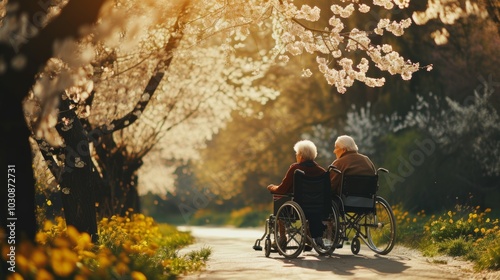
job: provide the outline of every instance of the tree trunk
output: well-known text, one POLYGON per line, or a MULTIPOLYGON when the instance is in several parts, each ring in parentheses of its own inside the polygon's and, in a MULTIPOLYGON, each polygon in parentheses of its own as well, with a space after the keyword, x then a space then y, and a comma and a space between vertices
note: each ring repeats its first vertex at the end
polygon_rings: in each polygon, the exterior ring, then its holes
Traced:
POLYGON ((95 148, 98 155, 98 160, 102 173, 104 183, 99 190, 98 200, 100 217, 109 217, 113 215, 125 216, 132 208, 132 212, 140 212, 139 198, 137 188, 137 172, 142 164, 141 159, 131 159, 127 153, 125 147, 118 147, 114 141, 112 135, 106 135, 102 137, 100 145, 95 148))
POLYGON ((92 237, 93 241, 97 241, 97 226, 94 191, 93 183, 93 165, 91 158, 89 147, 89 142, 84 129, 80 121, 77 117, 74 111, 69 108, 70 103, 68 99, 61 100, 60 111, 56 128, 63 139, 65 143, 65 163, 60 182, 60 188, 66 222, 65 224, 74 226, 81 232, 88 232, 92 237))
POLYGON ((124 216, 128 213, 126 212, 141 213, 140 203, 140 199, 138 193, 138 177, 137 172, 141 165, 135 164, 130 164, 126 167, 126 171, 122 180, 123 186, 122 188, 124 192, 124 200, 120 215, 124 216))
MULTIPOLYGON (((35 213, 35 181, 33 176, 31 148, 29 142, 30 131, 28 129, 24 120, 24 116, 21 102, 13 103, 8 103, 10 98, 3 98, 1 108, 2 114, 0 126, 1 126, 1 147, 2 151, 1 162, 1 167, 7 175, 1 193, 1 212, 0 217, 2 226, 6 233, 8 238, 11 234, 11 229, 14 237, 17 245, 20 240, 25 238, 34 241, 37 229, 35 213), (7 228, 10 223, 14 223, 15 227, 7 228)), ((7 93, 2 92, 1 95, 7 95, 7 93)))

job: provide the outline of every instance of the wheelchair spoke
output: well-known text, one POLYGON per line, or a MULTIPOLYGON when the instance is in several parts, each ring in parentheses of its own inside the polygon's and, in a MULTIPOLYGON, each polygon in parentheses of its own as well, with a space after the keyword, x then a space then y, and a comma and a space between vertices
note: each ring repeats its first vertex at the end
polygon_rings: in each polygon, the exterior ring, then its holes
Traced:
POLYGON ((288 258, 296 258, 302 251, 305 240, 305 217, 299 205, 292 201, 284 203, 279 209, 278 208, 275 229, 276 239, 278 250, 281 254, 288 258))

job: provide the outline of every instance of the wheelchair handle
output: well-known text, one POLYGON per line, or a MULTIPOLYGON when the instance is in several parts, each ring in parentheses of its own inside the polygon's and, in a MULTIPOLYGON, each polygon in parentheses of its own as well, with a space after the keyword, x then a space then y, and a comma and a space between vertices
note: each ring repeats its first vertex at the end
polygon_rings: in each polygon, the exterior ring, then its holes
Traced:
POLYGON ((340 174, 342 173, 338 168, 333 165, 329 165, 328 168, 328 172, 332 171, 332 170, 340 174))
POLYGON ((385 168, 378 168, 377 171, 377 173, 381 171, 384 172, 389 173, 389 170, 385 168))

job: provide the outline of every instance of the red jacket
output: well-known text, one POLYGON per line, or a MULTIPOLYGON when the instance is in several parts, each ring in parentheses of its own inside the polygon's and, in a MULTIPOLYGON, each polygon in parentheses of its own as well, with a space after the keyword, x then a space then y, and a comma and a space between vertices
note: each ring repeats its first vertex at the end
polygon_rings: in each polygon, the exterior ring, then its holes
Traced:
POLYGON ((305 175, 313 177, 315 176, 319 176, 325 173, 327 171, 319 165, 314 161, 310 160, 299 163, 293 163, 289 168, 287 172, 280 185, 273 187, 270 191, 274 193, 281 194, 291 193, 293 190, 293 177, 295 169, 299 169, 305 172, 305 175))

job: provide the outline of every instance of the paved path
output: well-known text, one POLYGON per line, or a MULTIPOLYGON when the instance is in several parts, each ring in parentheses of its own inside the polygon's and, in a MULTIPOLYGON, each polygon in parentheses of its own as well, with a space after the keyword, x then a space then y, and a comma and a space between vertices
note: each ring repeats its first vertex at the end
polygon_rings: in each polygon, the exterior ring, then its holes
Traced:
POLYGON ((261 237, 264 229, 246 229, 203 227, 180 227, 179 230, 189 230, 196 239, 196 243, 180 251, 181 254, 188 251, 208 247, 212 248, 212 254, 205 269, 201 272, 182 277, 182 279, 259 279, 263 280, 276 279, 324 279, 328 278, 341 279, 472 279, 498 279, 499 274, 493 275, 477 274, 473 273, 471 264, 449 258, 441 259, 437 262, 422 256, 417 252, 397 245, 392 252, 385 256, 376 255, 366 247, 362 247, 359 255, 352 255, 349 245, 337 250, 329 257, 322 257, 313 252, 304 252, 297 259, 289 260, 273 252, 270 257, 266 258, 263 251, 254 251, 252 247, 256 239, 261 237))

